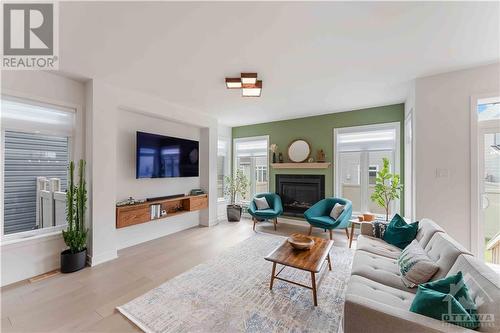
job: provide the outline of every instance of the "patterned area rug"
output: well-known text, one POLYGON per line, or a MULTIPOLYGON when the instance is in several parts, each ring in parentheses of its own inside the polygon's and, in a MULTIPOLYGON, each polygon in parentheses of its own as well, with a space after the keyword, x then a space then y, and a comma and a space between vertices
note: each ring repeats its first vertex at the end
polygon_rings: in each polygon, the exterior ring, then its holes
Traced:
MULTIPOLYGON (((146 332, 338 332, 341 326, 345 292, 350 274, 353 253, 351 249, 335 247, 331 250, 332 271, 322 271, 318 291, 318 307, 313 306, 312 291, 295 285, 276 280, 272 292, 269 287, 272 264, 262 259, 284 241, 284 237, 261 234, 257 234, 228 250, 221 255, 199 265, 124 305, 117 308, 120 312, 146 332)), ((310 285, 310 274, 291 268, 285 268, 279 276, 310 285)))

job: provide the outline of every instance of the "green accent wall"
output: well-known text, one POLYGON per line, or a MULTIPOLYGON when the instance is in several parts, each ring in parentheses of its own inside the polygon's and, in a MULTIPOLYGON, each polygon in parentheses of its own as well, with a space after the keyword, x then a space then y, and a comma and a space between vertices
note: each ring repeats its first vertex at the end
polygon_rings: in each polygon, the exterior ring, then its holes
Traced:
MULTIPOLYGON (((326 161, 332 163, 331 167, 327 169, 282 169, 276 170, 269 168, 270 192, 275 192, 275 177, 276 173, 285 174, 325 174, 325 196, 333 196, 333 133, 334 128, 348 127, 393 122, 400 122, 400 169, 401 179, 404 179, 404 104, 391 105, 343 112, 272 122, 236 127, 232 128, 232 139, 256 136, 269 135, 270 144, 274 143, 278 145, 278 151, 283 153, 284 161, 288 162, 286 151, 289 143, 295 139, 301 138, 306 140, 310 143, 312 151, 311 155, 316 161, 316 151, 322 148, 326 155, 326 161)), ((404 202, 403 193, 401 193, 401 212, 404 212, 404 202)), ((271 162, 272 156, 270 152, 269 157, 271 162)))

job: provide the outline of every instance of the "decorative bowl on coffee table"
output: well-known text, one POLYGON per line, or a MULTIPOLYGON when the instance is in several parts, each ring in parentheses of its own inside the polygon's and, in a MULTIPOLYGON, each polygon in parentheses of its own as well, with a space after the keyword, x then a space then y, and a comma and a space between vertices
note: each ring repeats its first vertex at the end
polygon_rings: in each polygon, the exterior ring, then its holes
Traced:
POLYGON ((300 250, 309 250, 314 244, 314 240, 304 235, 291 235, 287 240, 293 248, 300 250))

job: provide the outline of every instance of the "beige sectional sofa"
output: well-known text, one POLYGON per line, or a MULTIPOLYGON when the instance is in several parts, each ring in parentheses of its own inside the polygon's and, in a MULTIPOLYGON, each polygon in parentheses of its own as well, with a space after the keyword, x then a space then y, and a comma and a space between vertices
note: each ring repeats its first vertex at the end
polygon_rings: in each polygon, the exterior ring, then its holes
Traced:
MULTIPOLYGON (((397 262, 401 250, 373 236, 372 223, 362 223, 360 236, 358 236, 357 247, 353 262, 352 273, 347 291, 344 312, 344 333, 365 332, 375 333, 382 332, 472 332, 474 331, 408 311, 418 288, 406 288, 401 279, 397 262)), ((484 318, 478 332, 500 332, 500 276, 479 260, 454 240, 439 225, 428 219, 423 219, 419 224, 417 239, 432 260, 440 267, 431 280, 439 279, 462 271, 463 275, 472 297, 478 306, 478 314, 484 318)))

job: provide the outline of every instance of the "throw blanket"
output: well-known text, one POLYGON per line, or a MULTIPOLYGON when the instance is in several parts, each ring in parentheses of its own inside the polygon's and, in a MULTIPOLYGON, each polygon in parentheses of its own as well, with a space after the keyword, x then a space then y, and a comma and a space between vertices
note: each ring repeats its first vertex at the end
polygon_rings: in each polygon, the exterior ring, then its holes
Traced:
POLYGON ((374 237, 382 239, 383 237, 388 224, 386 223, 388 222, 378 221, 374 221, 373 223, 372 221, 373 229, 373 235, 374 237))

